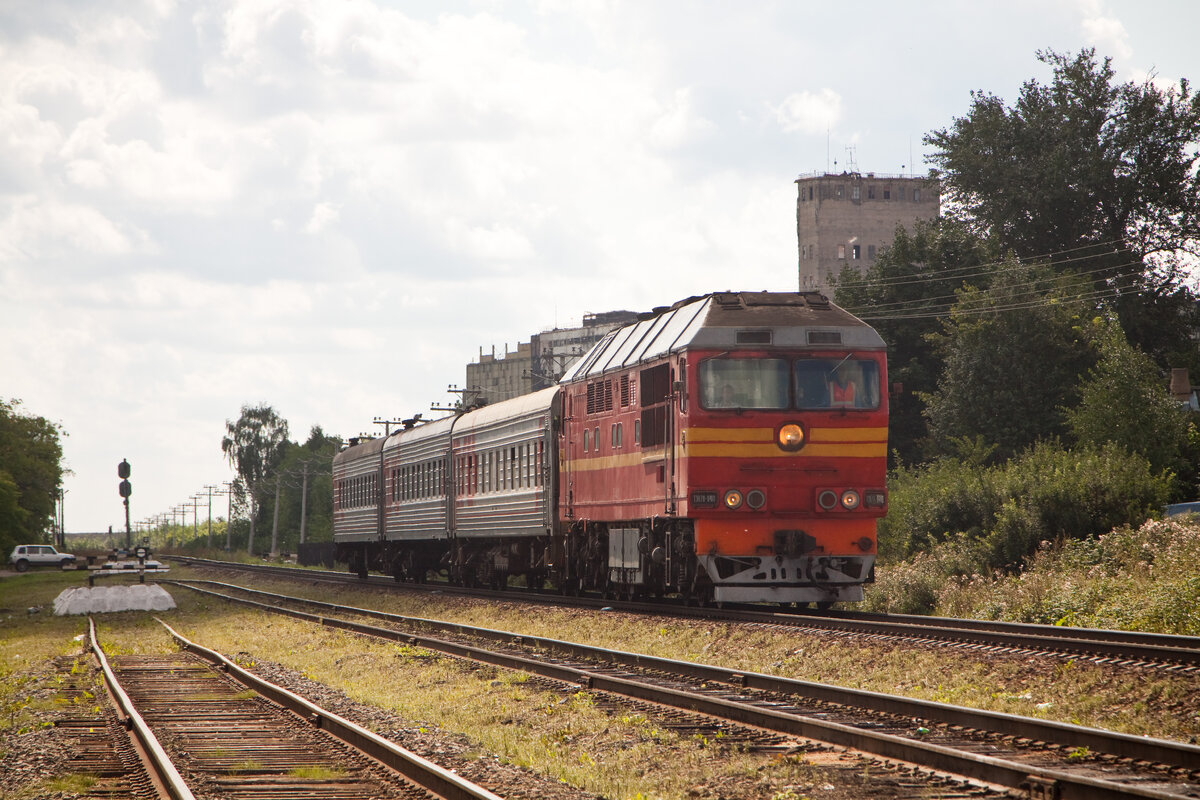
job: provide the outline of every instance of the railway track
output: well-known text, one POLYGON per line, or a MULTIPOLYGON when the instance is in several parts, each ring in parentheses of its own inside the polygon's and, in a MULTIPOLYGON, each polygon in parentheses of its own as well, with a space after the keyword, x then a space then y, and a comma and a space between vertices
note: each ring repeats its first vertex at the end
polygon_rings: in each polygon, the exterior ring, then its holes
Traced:
MULTIPOLYGON (((467 596, 593 608, 610 607, 629 612, 781 626, 806 631, 826 632, 836 635, 914 642, 921 645, 1000 653, 1038 654, 1064 659, 1080 659, 1096 663, 1188 674, 1200 673, 1200 637, 1003 622, 840 611, 770 611, 759 608, 695 608, 679 604, 634 602, 585 597, 568 597, 516 590, 501 591, 460 588, 436 583, 426 584, 404 583, 405 590, 451 592, 467 596)), ((184 563, 270 575, 360 585, 397 586, 392 577, 370 576, 365 580, 342 572, 184 558, 177 558, 184 563)))
POLYGON ((273 800, 336 798, 443 798, 447 800, 501 800, 498 796, 246 670, 217 653, 190 642, 166 626, 185 652, 159 656, 106 656, 98 640, 94 622, 89 620, 90 643, 121 726, 130 732, 129 741, 144 769, 144 777, 127 780, 142 792, 128 796, 192 800, 198 798, 273 800))
POLYGON ((691 712, 763 730, 825 742, 959 776, 1038 798, 1155 798, 1165 800, 1200 797, 1200 747, 1029 718, 743 672, 553 640, 338 605, 209 582, 174 582, 192 590, 327 626, 394 640, 463 658, 519 670, 586 689, 691 712), (363 616, 387 623, 386 627, 354 620, 363 616), (301 606, 318 609, 320 614, 300 610, 301 606))

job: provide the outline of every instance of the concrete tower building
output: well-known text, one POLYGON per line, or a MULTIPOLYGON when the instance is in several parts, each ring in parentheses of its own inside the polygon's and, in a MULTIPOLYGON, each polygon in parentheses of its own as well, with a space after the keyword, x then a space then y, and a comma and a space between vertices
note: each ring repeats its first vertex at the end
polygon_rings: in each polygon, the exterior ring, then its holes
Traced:
POLYGON ((871 173, 845 172, 840 174, 816 173, 798 177, 797 230, 799 253, 799 289, 830 292, 833 281, 847 265, 863 273, 872 265, 881 248, 892 244, 898 224, 911 229, 915 220, 937 218, 940 208, 940 190, 936 181, 926 177, 909 177, 871 173))

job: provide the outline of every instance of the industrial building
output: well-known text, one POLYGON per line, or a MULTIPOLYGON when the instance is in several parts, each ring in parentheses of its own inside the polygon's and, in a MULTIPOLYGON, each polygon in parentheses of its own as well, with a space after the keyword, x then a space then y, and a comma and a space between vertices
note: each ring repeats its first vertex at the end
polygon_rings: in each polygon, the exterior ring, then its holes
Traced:
POLYGON ((911 227, 916 220, 937 218, 940 208, 940 189, 937 182, 927 177, 911 177, 870 173, 845 172, 804 174, 795 180, 798 190, 796 218, 799 255, 799 289, 829 291, 842 269, 848 267, 864 272, 871 266, 881 250, 892 243, 897 226, 911 227))

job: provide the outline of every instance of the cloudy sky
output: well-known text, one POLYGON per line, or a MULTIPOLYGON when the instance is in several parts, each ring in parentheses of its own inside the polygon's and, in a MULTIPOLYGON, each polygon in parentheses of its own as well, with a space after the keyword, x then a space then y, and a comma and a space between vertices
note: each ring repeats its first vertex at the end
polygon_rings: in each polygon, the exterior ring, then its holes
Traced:
POLYGON ((585 312, 648 308, 716 289, 795 290, 797 283, 793 180, 800 174, 855 165, 863 172, 924 172, 922 136, 966 112, 972 88, 1012 99, 1024 79, 1048 77, 1034 52, 1095 46, 1124 79, 1200 80, 1200 3, 1145 0, 932 0, 925 2, 717 2, 590 0, 391 2, 363 0, 38 0, 0 0, 0 396, 62 425, 67 469, 65 518, 68 532, 124 527, 115 464, 133 463, 133 520, 161 513, 232 475, 219 450, 226 424, 247 404, 269 403, 289 422, 293 439, 304 440, 313 424, 344 438, 371 429, 374 416, 408 416, 453 399, 444 389, 463 382, 466 361, 544 329, 577 325, 585 312))

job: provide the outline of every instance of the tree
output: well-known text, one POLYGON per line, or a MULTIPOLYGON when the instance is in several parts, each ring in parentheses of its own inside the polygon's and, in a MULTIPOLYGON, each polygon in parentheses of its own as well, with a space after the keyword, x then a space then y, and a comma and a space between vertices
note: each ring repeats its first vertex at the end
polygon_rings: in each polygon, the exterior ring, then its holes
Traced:
POLYGON ((12 547, 27 539, 18 533, 25 528, 30 513, 20 506, 20 491, 13 477, 6 470, 0 470, 0 553, 8 553, 12 547))
POLYGON ((897 227, 893 243, 882 251, 866 274, 847 267, 837 279, 835 302, 874 326, 887 345, 889 383, 901 385, 901 391, 890 398, 889 447, 905 463, 920 461, 928 429, 920 397, 934 391, 943 365, 930 337, 940 330, 940 321, 957 300, 956 291, 968 285, 985 286, 990 282, 996 254, 989 244, 955 221, 939 219, 916 222, 911 233, 903 227, 897 227))
POLYGON ((1050 84, 1028 80, 1011 108, 995 95, 973 91, 969 114, 926 136, 924 142, 938 149, 932 155, 948 212, 1022 259, 1052 259, 1058 270, 1088 276, 1098 297, 1114 297, 1122 324, 1132 342, 1161 361, 1197 363, 1195 346, 1180 347, 1195 299, 1181 284, 1187 257, 1200 253, 1200 102, 1185 79, 1176 87, 1161 89, 1151 80, 1116 84, 1110 58, 1099 61, 1091 48, 1072 57, 1049 51, 1038 52, 1038 59, 1054 69, 1050 84))
POLYGON ((0 489, 0 548, 7 551, 17 544, 40 541, 53 526, 55 504, 62 482, 63 471, 62 466, 61 428, 45 418, 21 413, 19 400, 0 401, 0 482, 9 488, 0 489), (15 509, 13 495, 15 489, 15 509))
POLYGON ((282 458, 288 435, 288 424, 269 405, 255 406, 243 406, 238 421, 234 422, 226 421, 227 434, 222 441, 222 451, 235 470, 248 495, 250 528, 247 550, 252 553, 256 519, 260 509, 260 499, 269 479, 282 458))
MULTIPOLYGON (((291 551, 298 545, 301 522, 304 523, 306 541, 330 541, 332 534, 332 459, 340 449, 341 438, 324 434, 320 426, 312 426, 307 442, 300 444, 289 442, 284 445, 276 476, 282 479, 279 503, 279 518, 281 545, 291 551), (307 497, 304 489, 307 482, 307 497)), ((274 518, 274 496, 273 491, 265 498, 263 511, 274 518)))
POLYGON ((1066 432, 1064 410, 1077 402, 1078 377, 1094 363, 1091 316, 1087 305, 1072 299, 1079 294, 1079 280, 1056 276, 1046 268, 1009 262, 997 272, 989 289, 970 287, 959 292, 959 300, 935 341, 945 365, 935 391, 924 397, 932 440, 945 452, 954 452, 965 441, 975 441, 977 447, 995 444, 998 459, 1007 459, 1040 440, 1058 437, 1066 432))
POLYGON ((1079 405, 1066 412, 1067 423, 1079 444, 1098 447, 1111 442, 1145 458, 1154 471, 1192 472, 1183 456, 1188 446, 1190 424, 1185 408, 1169 395, 1166 381, 1159 369, 1149 357, 1129 344, 1119 326, 1114 323, 1107 326, 1100 338, 1100 359, 1081 388, 1079 405))

